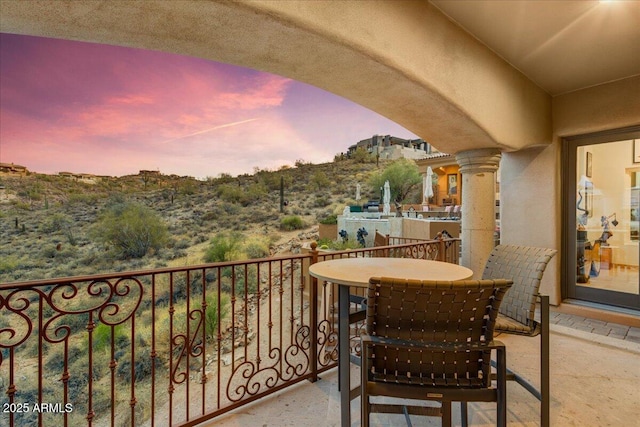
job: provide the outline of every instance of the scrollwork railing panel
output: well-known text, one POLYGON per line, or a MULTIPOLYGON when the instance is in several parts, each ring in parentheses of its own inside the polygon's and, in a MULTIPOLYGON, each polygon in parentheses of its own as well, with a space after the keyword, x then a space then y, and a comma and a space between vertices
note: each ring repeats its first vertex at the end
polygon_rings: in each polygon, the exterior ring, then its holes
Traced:
POLYGON ((45 413, 13 414, 9 417, 9 426, 36 425, 124 425, 139 426, 196 424, 302 380, 317 378, 318 373, 337 365, 337 288, 335 284, 309 283, 308 266, 325 258, 395 256, 435 259, 437 243, 420 241, 318 256, 304 255, 109 274, 18 283, 0 283, 0 403, 57 403, 58 412, 45 413), (73 411, 63 411, 68 403, 73 411))

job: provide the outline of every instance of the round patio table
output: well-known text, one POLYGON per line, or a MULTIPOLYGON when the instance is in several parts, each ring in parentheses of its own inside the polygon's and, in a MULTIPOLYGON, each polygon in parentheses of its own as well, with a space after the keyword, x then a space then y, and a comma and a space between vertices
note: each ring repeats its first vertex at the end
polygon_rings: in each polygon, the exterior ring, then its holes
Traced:
POLYGON ((343 258, 324 261, 313 264, 309 268, 310 275, 320 280, 335 283, 339 288, 338 301, 339 311, 339 382, 341 405, 341 425, 345 427, 351 425, 350 414, 350 402, 351 398, 349 366, 350 361, 349 348, 349 287, 367 287, 371 277, 386 277, 419 280, 432 280, 453 281, 471 278, 473 272, 468 268, 455 264, 438 261, 404 258, 365 258, 343 258))

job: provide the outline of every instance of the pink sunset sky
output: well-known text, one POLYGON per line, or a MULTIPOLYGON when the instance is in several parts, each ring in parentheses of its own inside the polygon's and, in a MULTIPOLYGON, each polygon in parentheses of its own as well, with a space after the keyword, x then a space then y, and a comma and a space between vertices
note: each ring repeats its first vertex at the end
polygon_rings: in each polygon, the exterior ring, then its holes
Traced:
POLYGON ((349 146, 374 134, 391 135, 403 138, 417 138, 414 134, 382 116, 343 98, 295 80, 253 70, 191 57, 136 49, 0 33, 0 162, 18 164, 40 173, 76 172, 118 176, 137 173, 142 169, 204 178, 226 173, 234 175, 253 172, 255 168, 276 169, 284 165, 293 165, 296 160, 315 163, 332 161, 335 154, 346 151, 349 146))

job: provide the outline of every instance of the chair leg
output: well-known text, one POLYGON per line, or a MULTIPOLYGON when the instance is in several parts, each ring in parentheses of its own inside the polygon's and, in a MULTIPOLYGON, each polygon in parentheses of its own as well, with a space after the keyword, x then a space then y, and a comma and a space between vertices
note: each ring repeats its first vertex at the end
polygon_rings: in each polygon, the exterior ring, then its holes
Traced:
POLYGON ((369 427, 369 417, 371 410, 367 388, 367 384, 368 378, 367 372, 368 350, 366 345, 362 345, 361 352, 361 381, 360 388, 361 410, 361 427, 369 427))
POLYGON ((461 423, 462 427, 468 427, 468 403, 464 401, 462 402, 461 403, 461 423))
POLYGON ((507 423, 507 395, 506 350, 503 348, 496 351, 497 379, 497 421, 496 425, 500 427, 506 427, 507 423))
POLYGON ((369 427, 369 415, 371 412, 371 406, 369 402, 369 396, 360 396, 360 399, 362 399, 361 412, 360 416, 361 420, 361 423, 362 427, 369 427))
POLYGON ((549 295, 541 295, 541 353, 540 351, 541 362, 541 427, 550 427, 550 360, 549 315, 549 295))
POLYGON ((448 402, 441 402, 442 423, 442 427, 451 427, 452 423, 452 418, 451 403, 450 401, 448 402))
POLYGON ((361 394, 361 426, 364 427, 369 427, 370 405, 369 398, 365 391, 363 390, 361 394))

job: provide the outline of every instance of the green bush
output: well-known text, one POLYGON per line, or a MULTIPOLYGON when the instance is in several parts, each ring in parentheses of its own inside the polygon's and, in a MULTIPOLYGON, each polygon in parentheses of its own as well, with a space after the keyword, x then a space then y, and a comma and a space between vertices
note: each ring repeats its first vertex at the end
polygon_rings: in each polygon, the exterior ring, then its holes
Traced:
POLYGON ((320 224, 329 225, 333 225, 337 224, 337 215, 333 214, 328 216, 327 216, 319 221, 320 224))
POLYGON ((310 182, 309 184, 312 189, 318 190, 329 187, 331 183, 325 173, 321 171, 316 171, 310 178, 310 182))
POLYGON ((166 224, 152 209, 133 203, 115 204, 103 214, 94 231, 96 238, 104 243, 113 247, 119 257, 123 259, 136 258, 141 258, 151 249, 158 250, 168 242, 168 233, 166 224))
POLYGON ((293 178, 290 172, 278 172, 260 171, 255 175, 261 180, 262 184, 266 187, 268 191, 275 191, 280 189, 281 181, 285 188, 289 188, 293 182, 293 178))
POLYGON ((245 253, 249 259, 262 258, 268 257, 270 255, 269 246, 268 242, 265 239, 253 238, 245 244, 244 249, 245 253))
POLYGON ((250 199, 247 193, 240 187, 236 185, 228 184, 223 184, 218 187, 217 191, 217 195, 224 201, 231 203, 235 203, 240 204, 244 206, 249 203, 250 199))
POLYGON ((257 265, 251 265, 246 266, 241 265, 229 267, 223 268, 220 286, 222 290, 229 293, 233 292, 236 297, 243 298, 248 294, 252 294, 258 291, 258 282, 257 265))
POLYGON ((354 160, 356 164, 357 163, 371 163, 375 162, 375 156, 371 153, 368 152, 365 148, 361 147, 360 147, 354 151, 356 152, 351 153, 350 158, 354 160))
MULTIPOLYGON (((112 326, 100 322, 94 329, 92 339, 94 352, 98 352, 106 348, 109 348, 111 344, 111 336, 112 326)), ((117 348, 126 347, 130 341, 123 324, 113 326, 114 340, 117 348)), ((87 343, 88 345, 88 338, 87 343)))
POLYGON ((296 216, 290 216, 284 217, 281 221, 280 228, 286 231, 290 231, 302 229, 306 226, 304 222, 300 217, 296 216))
POLYGON ((320 249, 340 251, 353 249, 357 249, 362 247, 356 240, 336 241, 326 238, 318 240, 318 248, 320 249))
POLYGON ((11 255, 4 257, 0 257, 0 274, 9 273, 13 271, 18 268, 19 264, 19 262, 18 258, 13 255, 11 255))
MULTIPOLYGON (((174 304, 173 320, 171 321, 168 307, 158 306, 157 311, 157 316, 155 324, 156 328, 156 348, 161 359, 166 361, 169 357, 169 349, 172 348, 174 354, 178 354, 182 349, 182 342, 172 343, 170 338, 187 333, 187 320, 189 317, 189 331, 192 336, 196 334, 201 337, 202 330, 197 330, 198 324, 201 319, 197 316, 188 316, 186 301, 174 304), (174 329, 169 329, 172 322, 174 329)), ((218 293, 208 293, 206 297, 206 308, 203 320, 205 337, 209 340, 215 340, 219 327, 218 317, 220 317, 220 323, 224 322, 230 311, 230 298, 228 294, 224 293, 220 293, 220 308, 218 305, 218 293)), ((201 310, 202 306, 202 302, 201 298, 191 300, 190 311, 192 312, 201 310)))
MULTIPOLYGON (((206 307, 204 323, 205 327, 205 336, 209 339, 214 339, 215 335, 218 331, 218 317, 220 317, 220 321, 224 321, 230 310, 230 299, 229 295, 225 293, 220 293, 220 309, 218 306, 218 298, 217 294, 208 294, 206 297, 206 307)), ((201 309, 201 303, 196 306, 201 309)))
POLYGON ((210 245, 205 252, 204 261, 208 263, 211 262, 224 262, 238 259, 242 238, 242 234, 234 233, 228 234, 224 233, 214 236, 211 240, 210 245))

